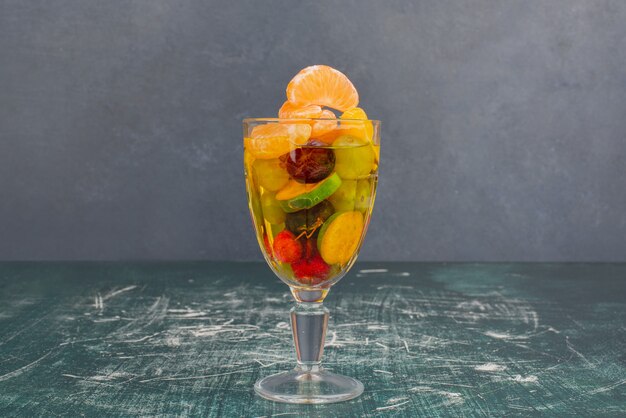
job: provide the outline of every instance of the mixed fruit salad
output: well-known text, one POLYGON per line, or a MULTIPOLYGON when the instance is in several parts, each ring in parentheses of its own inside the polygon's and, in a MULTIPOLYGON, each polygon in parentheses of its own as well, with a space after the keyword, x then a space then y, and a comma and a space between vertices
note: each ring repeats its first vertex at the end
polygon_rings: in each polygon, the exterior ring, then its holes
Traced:
POLYGON ((302 69, 287 85, 287 99, 280 108, 276 119, 248 119, 244 121, 244 161, 249 204, 259 242, 267 260, 279 277, 292 286, 304 288, 322 288, 330 286, 346 272, 355 260, 368 225, 376 191, 379 155, 378 122, 369 120, 364 110, 360 108, 358 92, 348 78, 336 69, 321 64, 302 69))

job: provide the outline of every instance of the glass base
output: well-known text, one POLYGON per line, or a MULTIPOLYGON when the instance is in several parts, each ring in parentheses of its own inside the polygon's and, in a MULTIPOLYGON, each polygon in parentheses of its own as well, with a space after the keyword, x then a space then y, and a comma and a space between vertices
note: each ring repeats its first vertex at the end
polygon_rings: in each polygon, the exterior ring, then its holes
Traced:
POLYGON ((255 383, 254 387, 257 394, 266 399, 279 402, 299 404, 321 404, 345 401, 358 397, 364 390, 363 384, 355 379, 330 372, 319 368, 309 370, 297 369, 276 374, 261 379, 255 383))

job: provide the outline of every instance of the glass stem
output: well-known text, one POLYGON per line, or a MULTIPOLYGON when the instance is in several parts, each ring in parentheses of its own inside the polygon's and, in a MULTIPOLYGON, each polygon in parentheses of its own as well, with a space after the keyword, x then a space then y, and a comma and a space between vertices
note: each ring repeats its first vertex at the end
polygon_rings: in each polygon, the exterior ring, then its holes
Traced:
POLYGON ((298 364, 300 369, 306 371, 315 371, 319 370, 324 348, 329 312, 322 303, 310 302, 297 302, 290 312, 291 316, 291 323, 295 346, 298 364))

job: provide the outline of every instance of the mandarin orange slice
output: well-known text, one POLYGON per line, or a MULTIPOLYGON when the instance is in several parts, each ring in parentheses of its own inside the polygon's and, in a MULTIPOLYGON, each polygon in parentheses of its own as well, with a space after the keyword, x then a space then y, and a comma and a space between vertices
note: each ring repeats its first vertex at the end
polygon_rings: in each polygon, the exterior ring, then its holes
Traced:
POLYGON ((314 65, 303 69, 289 82, 286 92, 288 100, 292 103, 301 106, 311 105, 326 106, 343 112, 358 105, 359 99, 358 92, 350 80, 341 72, 331 67, 324 65, 314 65))
POLYGON ((279 118, 283 119, 312 118, 316 118, 323 117, 322 114, 323 112, 320 106, 311 104, 311 105, 298 106, 289 101, 285 101, 279 110, 278 114, 279 118))
POLYGON ((312 123, 312 128, 311 137, 316 138, 322 136, 327 133, 333 130, 337 127, 337 123, 336 116, 333 112, 327 109, 324 109, 319 117, 321 119, 328 119, 326 120, 318 120, 312 123))
POLYGON ((262 159, 268 159, 277 158, 282 155, 291 151, 294 146, 303 145, 307 142, 310 137, 312 129, 310 125, 306 124, 267 123, 267 124, 257 126, 252 129, 250 136, 244 139, 244 148, 250 152, 255 158, 262 159))

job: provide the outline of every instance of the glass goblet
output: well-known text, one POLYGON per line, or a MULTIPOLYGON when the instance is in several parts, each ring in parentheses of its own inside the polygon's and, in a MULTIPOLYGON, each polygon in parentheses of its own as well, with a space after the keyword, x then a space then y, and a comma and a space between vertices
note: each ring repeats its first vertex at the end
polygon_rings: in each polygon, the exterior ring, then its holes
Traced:
POLYGON ((363 385, 358 380, 327 371, 321 365, 329 314, 323 303, 331 287, 344 276, 355 262, 370 221, 377 186, 380 143, 380 122, 375 120, 250 118, 243 121, 244 135, 244 163, 248 201, 258 242, 265 259, 275 274, 290 287, 295 303, 290 312, 297 363, 295 369, 265 377, 255 383, 255 391, 266 399, 290 403, 331 403, 355 398, 363 392, 363 385))

